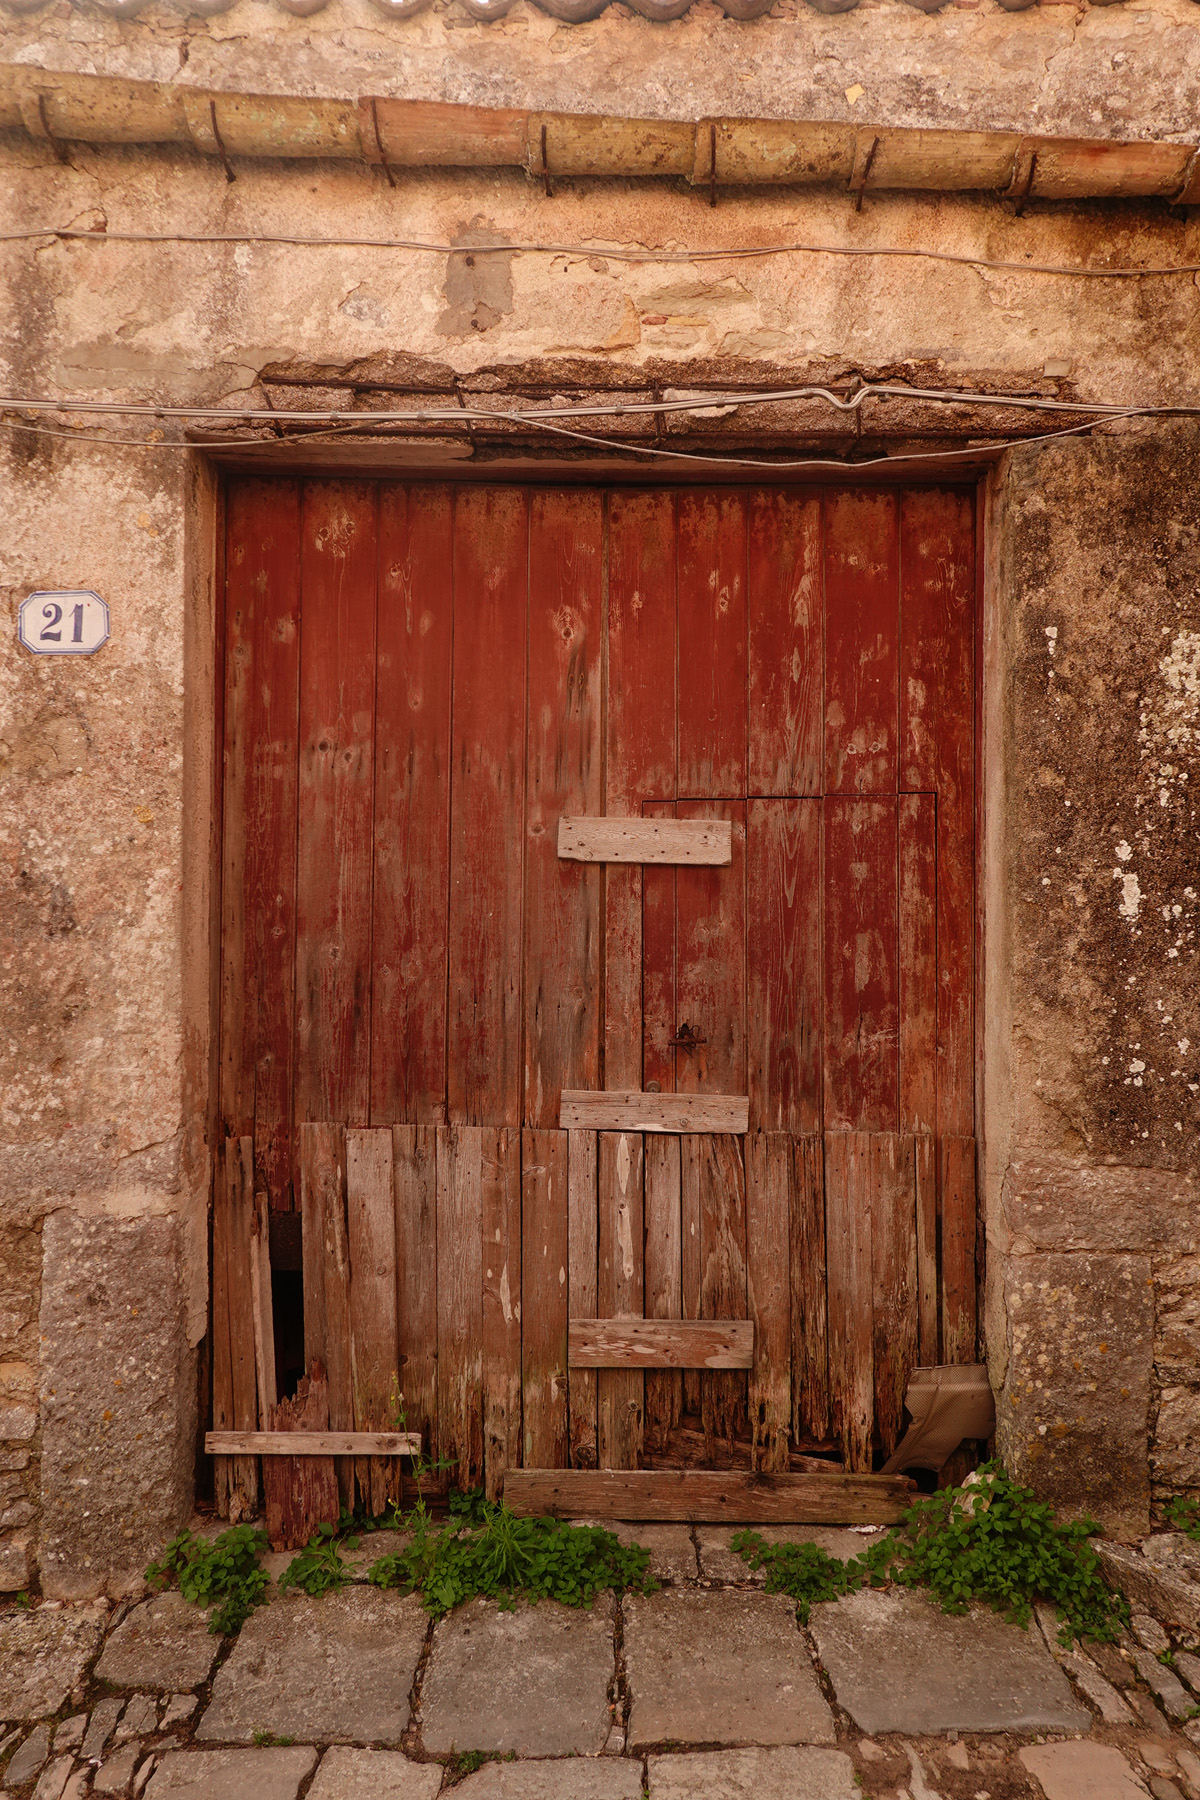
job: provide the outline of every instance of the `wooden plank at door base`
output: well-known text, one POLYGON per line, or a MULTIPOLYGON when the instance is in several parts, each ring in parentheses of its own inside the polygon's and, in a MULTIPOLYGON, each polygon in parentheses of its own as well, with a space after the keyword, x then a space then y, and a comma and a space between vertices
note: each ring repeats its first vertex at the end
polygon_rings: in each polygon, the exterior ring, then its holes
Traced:
POLYGON ((419 1433, 397 1433, 362 1431, 338 1431, 274 1430, 270 1431, 209 1432, 205 1438, 205 1453, 211 1455, 242 1454, 297 1457, 316 1456, 370 1456, 381 1457, 414 1456, 420 1453, 421 1437, 419 1433))
POLYGON ((697 1321, 580 1318, 569 1321, 569 1360, 571 1368, 722 1369, 750 1369, 754 1359, 754 1324, 750 1321, 697 1321))
POLYGON ((828 1473, 755 1473, 743 1470, 610 1470, 604 1471, 524 1469, 507 1472, 504 1499, 517 1516, 602 1517, 626 1520, 801 1524, 893 1524, 899 1522, 916 1494, 915 1484, 904 1477, 828 1473))
POLYGON ((712 1132, 744 1136, 748 1128, 749 1097, 729 1094, 667 1094, 625 1090, 598 1091, 562 1089, 559 1118, 561 1128, 634 1133, 702 1134, 712 1132))
POLYGON ((263 1438, 287 1440, 277 1448, 270 1442, 261 1468, 268 1539, 274 1549, 302 1548, 321 1524, 336 1525, 342 1509, 333 1455, 290 1454, 303 1434, 324 1433, 328 1425, 328 1390, 323 1364, 314 1358, 307 1376, 300 1378, 295 1395, 267 1409, 266 1431, 258 1435, 263 1438))
POLYGON ((728 865, 732 859, 732 828, 729 820, 614 817, 564 817, 559 820, 558 855, 561 860, 614 863, 728 865))

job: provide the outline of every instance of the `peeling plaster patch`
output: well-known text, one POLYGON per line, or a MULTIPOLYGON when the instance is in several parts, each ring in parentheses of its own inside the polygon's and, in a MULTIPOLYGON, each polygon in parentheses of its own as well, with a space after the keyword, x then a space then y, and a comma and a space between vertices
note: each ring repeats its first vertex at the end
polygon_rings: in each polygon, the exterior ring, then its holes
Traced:
POLYGON ((1122 898, 1118 909, 1122 916, 1132 921, 1137 919, 1142 896, 1137 873, 1125 873, 1119 869, 1114 869, 1113 878, 1122 881, 1122 898))

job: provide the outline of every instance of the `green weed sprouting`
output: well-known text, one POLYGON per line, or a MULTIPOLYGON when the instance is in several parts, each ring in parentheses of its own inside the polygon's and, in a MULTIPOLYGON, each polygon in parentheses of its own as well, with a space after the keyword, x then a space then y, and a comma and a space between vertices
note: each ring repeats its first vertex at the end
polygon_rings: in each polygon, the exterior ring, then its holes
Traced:
POLYGON ((350 1522, 344 1513, 338 1524, 322 1523, 310 1538, 306 1547, 297 1554, 279 1580, 280 1591, 294 1586, 314 1597, 344 1587, 351 1579, 351 1571, 341 1554, 341 1547, 357 1550, 359 1543, 358 1535, 342 1536, 350 1522))
POLYGON ((1056 1525, 1051 1508, 1008 1477, 996 1462, 984 1463, 962 1487, 944 1490, 914 1503, 904 1515, 902 1536, 895 1532, 842 1565, 811 1544, 768 1546, 758 1533, 739 1532, 733 1547, 754 1567, 766 1567, 768 1591, 786 1592, 795 1599, 803 1622, 812 1603, 890 1580, 909 1587, 927 1586, 948 1613, 964 1613, 972 1601, 983 1601, 1018 1625, 1028 1624, 1034 1601, 1053 1603, 1060 1615, 1060 1641, 1067 1645, 1075 1638, 1114 1642, 1130 1614, 1125 1597, 1107 1588, 1099 1560, 1088 1540, 1100 1527, 1091 1519, 1056 1525))
POLYGON ((159 1561, 151 1563, 145 1571, 146 1582, 158 1589, 176 1582, 185 1600, 214 1607, 209 1630, 215 1634, 236 1632, 253 1610, 265 1602, 269 1576, 259 1566, 259 1559, 269 1544, 265 1532, 250 1525, 236 1525, 209 1542, 185 1530, 168 1543, 159 1561))
POLYGON ((1174 1496, 1164 1505, 1164 1515, 1168 1523, 1175 1529, 1194 1541, 1200 1542, 1200 1505, 1195 1500, 1182 1496, 1174 1496))

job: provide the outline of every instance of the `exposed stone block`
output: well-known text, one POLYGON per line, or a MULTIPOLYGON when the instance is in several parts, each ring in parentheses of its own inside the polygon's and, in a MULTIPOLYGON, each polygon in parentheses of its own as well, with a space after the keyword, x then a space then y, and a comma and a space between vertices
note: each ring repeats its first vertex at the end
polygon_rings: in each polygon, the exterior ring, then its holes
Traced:
POLYGON ((21 1591, 30 1585, 34 1573, 32 1532, 20 1531, 0 1540, 0 1593, 11 1593, 21 1591))

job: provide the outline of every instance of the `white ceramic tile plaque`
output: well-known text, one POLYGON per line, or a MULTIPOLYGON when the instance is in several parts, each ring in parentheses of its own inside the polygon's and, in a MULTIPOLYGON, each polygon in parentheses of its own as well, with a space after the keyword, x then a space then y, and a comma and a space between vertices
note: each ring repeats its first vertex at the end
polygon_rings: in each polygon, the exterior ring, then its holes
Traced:
POLYGON ((18 616, 18 639, 32 653, 40 655, 91 655, 106 642, 110 634, 108 605, 95 592, 88 590, 34 591, 21 605, 18 616))

